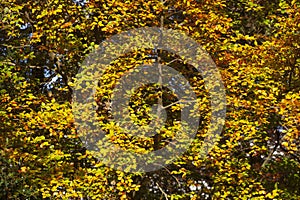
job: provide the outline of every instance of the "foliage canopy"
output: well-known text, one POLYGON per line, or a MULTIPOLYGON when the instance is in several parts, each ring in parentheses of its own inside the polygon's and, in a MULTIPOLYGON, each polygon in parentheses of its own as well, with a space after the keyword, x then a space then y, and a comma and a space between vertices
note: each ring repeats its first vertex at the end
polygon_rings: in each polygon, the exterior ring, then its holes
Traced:
MULTIPOLYGON (((1 0, 0 5, 0 181, 0 199, 7 199, 208 199, 300 199, 300 78, 300 3, 295 0, 255 0, 251 1, 241 0, 172 0, 158 1, 92 0, 88 1, 46 0, 39 1, 1 0), (210 117, 209 96, 204 86, 203 78, 188 65, 175 55, 161 51, 153 55, 161 58, 160 63, 167 64, 180 72, 196 90, 200 106, 201 121, 194 142, 186 153, 171 164, 159 170, 147 173, 133 174, 111 169, 100 162, 84 147, 77 133, 72 112, 72 89, 76 75, 85 56, 98 46, 101 42, 115 34, 132 29, 147 26, 155 26, 182 31, 195 40, 209 53, 220 71, 226 90, 227 111, 225 124, 219 141, 206 157, 200 157, 199 153, 210 117)), ((115 124, 108 123, 111 116, 109 107, 110 99, 115 82, 128 70, 144 63, 152 64, 155 59, 148 59, 153 50, 143 49, 123 56, 113 62, 101 81, 107 83, 99 85, 96 98, 98 109, 99 121, 112 141, 121 146, 141 151, 150 151, 158 149, 165 145, 165 139, 171 137, 177 129, 172 124, 180 114, 180 108, 177 104, 167 109, 167 126, 162 134, 140 140, 135 140, 122 133, 115 135, 118 131, 115 124)), ((148 112, 160 94, 164 98, 164 105, 168 105, 177 100, 172 92, 153 85, 136 92, 131 105, 132 114, 131 119, 140 124, 147 124, 151 118, 148 112)))

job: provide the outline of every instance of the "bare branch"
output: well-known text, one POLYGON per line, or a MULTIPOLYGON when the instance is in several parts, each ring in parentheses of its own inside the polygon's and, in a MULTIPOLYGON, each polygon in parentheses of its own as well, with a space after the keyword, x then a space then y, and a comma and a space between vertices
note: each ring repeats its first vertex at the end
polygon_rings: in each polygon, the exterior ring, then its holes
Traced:
POLYGON ((167 167, 163 166, 166 171, 175 179, 179 186, 180 188, 181 186, 181 185, 179 181, 170 171, 167 167))
POLYGON ((168 200, 168 194, 165 192, 163 190, 156 181, 156 184, 157 186, 164 196, 166 200, 168 200))
POLYGON ((26 45, 14 46, 12 45, 0 44, 5 47, 10 48, 18 49, 26 47, 30 47, 30 45, 26 45))
POLYGON ((180 61, 182 60, 177 58, 175 59, 174 59, 168 63, 166 63, 166 65, 170 65, 172 63, 176 61, 180 61))
POLYGON ((36 23, 32 20, 31 20, 29 15, 27 11, 25 11, 25 15, 28 20, 31 24, 32 24, 36 23))
POLYGON ((171 107, 176 104, 181 103, 198 102, 195 100, 179 100, 177 101, 172 103, 166 106, 163 106, 162 109, 165 109, 171 107))

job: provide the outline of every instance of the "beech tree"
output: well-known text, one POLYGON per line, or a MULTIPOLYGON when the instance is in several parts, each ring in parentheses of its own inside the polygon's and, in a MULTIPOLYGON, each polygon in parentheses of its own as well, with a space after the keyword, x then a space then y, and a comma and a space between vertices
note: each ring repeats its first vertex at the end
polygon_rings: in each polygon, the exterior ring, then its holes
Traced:
POLYGON ((277 0, 271 2, 262 0, 246 1, 220 0, 212 1, 198 0, 134 1, 112 0, 68 1, 64 0, 36 1, 2 0, 0 4, 0 133, 0 199, 300 199, 300 152, 299 148, 300 118, 300 26, 300 3, 294 0, 277 0), (153 118, 151 110, 160 98, 166 110, 165 130, 151 137, 140 140, 122 133, 116 124, 111 123, 112 115, 110 102, 116 82, 126 75, 126 70, 132 70, 141 64, 156 65, 167 65, 180 72, 196 92, 200 121, 194 141, 187 151, 170 164, 151 172, 132 173, 114 169, 106 165, 85 146, 76 126, 72 108, 74 104, 74 89, 82 64, 88 55, 99 47, 103 41, 123 32, 142 27, 159 27, 181 31, 201 45, 214 61, 221 76, 226 92, 226 114, 225 123, 219 139, 205 157, 201 151, 211 118, 210 96, 202 76, 180 56, 162 50, 142 49, 127 53, 110 63, 109 68, 101 79, 94 99, 97 105, 98 122, 105 131, 109 140, 120 147, 143 153, 158 150, 168 145, 167 139, 173 137, 178 127, 174 122, 179 120, 182 107, 177 104, 178 99, 172 91, 155 84, 140 88, 132 95, 130 106, 131 119, 138 125, 149 124, 153 118))

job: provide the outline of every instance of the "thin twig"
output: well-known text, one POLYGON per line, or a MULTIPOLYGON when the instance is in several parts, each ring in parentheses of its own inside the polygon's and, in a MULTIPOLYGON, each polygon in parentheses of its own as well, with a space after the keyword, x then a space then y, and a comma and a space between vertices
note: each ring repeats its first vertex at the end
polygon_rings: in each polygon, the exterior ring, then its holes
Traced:
POLYGON ((179 186, 180 188, 181 185, 179 181, 170 171, 167 167, 163 166, 166 171, 175 179, 179 186))
POLYGON ((162 189, 156 181, 156 184, 157 186, 164 196, 166 200, 168 200, 168 194, 162 190, 162 189))
POLYGON ((25 11, 25 15, 28 20, 31 24, 35 24, 36 23, 32 20, 31 20, 29 15, 27 11, 25 11))
POLYGON ((196 102, 198 101, 195 100, 179 100, 177 101, 172 103, 166 106, 163 106, 162 109, 165 109, 171 107, 176 104, 181 103, 196 102))
POLYGON ((177 59, 179 58, 175 59, 174 59, 168 63, 166 63, 166 65, 170 65, 172 63, 176 61, 181 61, 181 59, 177 59))
POLYGON ((0 45, 8 48, 13 48, 18 49, 26 47, 30 47, 30 45, 25 45, 15 46, 4 44, 2 44, 0 45))

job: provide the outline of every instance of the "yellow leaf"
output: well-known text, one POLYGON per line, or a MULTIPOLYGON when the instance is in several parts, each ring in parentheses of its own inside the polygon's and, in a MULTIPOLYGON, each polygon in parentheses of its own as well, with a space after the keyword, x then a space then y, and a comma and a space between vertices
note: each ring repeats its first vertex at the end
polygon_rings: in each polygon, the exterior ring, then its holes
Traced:
POLYGON ((288 147, 288 142, 282 142, 282 145, 286 147, 288 147))

